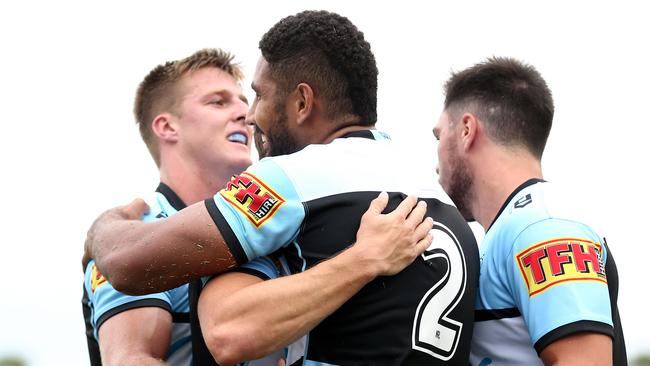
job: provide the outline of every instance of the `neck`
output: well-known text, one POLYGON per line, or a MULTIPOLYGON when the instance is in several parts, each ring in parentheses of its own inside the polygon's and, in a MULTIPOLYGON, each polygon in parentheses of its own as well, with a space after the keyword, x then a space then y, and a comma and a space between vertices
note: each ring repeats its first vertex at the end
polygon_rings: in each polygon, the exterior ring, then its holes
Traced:
POLYGON ((171 188, 185 204, 190 205, 213 196, 218 191, 224 187, 226 183, 230 180, 232 173, 231 169, 224 169, 224 167, 220 167, 213 169, 186 161, 181 161, 181 159, 167 159, 167 161, 161 161, 160 172, 160 180, 171 188))
POLYGON ((496 218, 497 214, 507 199, 514 190, 523 183, 532 178, 543 179, 540 161, 526 152, 501 151, 491 155, 494 157, 488 161, 484 159, 478 159, 474 165, 473 187, 474 199, 471 204, 471 210, 474 217, 486 231, 496 218))
POLYGON ((346 126, 336 129, 332 131, 323 139, 325 141, 322 143, 329 143, 333 141, 333 140, 351 132, 358 131, 374 129, 374 126, 366 126, 352 125, 350 126, 346 126))

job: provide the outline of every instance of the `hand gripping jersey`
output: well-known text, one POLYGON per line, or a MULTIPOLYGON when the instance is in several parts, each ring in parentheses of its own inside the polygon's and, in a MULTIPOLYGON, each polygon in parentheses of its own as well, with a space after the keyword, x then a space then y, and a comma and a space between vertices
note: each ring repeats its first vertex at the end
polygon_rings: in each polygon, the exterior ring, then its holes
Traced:
MULTIPOLYGON (((171 313, 173 322, 171 341, 166 359, 168 365, 191 365, 191 344, 189 318, 188 285, 184 285, 171 290, 160 293, 141 296, 129 296, 116 291, 97 269, 92 259, 86 267, 84 289, 84 314, 86 318, 87 335, 98 339, 98 331, 103 322, 115 315, 131 309, 145 307, 157 307, 165 309, 171 313)), ((166 185, 160 182, 155 195, 155 202, 149 202, 150 212, 143 217, 143 221, 151 221, 166 217, 175 213, 185 207, 185 203, 166 185)), ((94 366, 99 364, 99 348, 89 346, 94 342, 88 339, 91 361, 94 366)))
POLYGON ((537 179, 531 179, 515 190, 507 200, 486 234, 480 249, 481 261, 479 291, 476 302, 476 321, 472 343, 471 365, 542 365, 538 355, 547 346, 562 337, 579 332, 594 332, 608 335, 613 338, 614 365, 626 364, 625 346, 616 303, 618 288, 618 277, 615 264, 603 238, 590 227, 574 219, 569 202, 560 202, 551 185, 537 179))
POLYGON ((367 130, 349 134, 326 145, 311 145, 294 154, 263 159, 229 182, 226 188, 205 203, 207 208, 234 256, 241 263, 282 248, 293 273, 303 271, 332 256, 354 243, 361 216, 381 191, 389 192, 389 212, 405 197, 401 192, 415 194, 428 203, 428 214, 436 221, 433 244, 424 254, 399 274, 375 279, 308 334, 303 365, 430 365, 467 364, 473 323, 473 305, 478 273, 478 253, 473 233, 455 208, 441 201, 446 195, 435 185, 433 172, 409 171, 407 161, 413 157, 400 153, 384 135, 376 131, 367 130))

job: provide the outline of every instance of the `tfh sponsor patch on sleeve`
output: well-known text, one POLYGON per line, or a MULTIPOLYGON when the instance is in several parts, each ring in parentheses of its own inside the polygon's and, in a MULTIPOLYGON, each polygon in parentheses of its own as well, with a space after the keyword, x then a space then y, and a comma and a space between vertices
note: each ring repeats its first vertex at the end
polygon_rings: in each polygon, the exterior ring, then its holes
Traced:
POLYGON ((575 238, 558 238, 537 243, 528 247, 515 255, 520 272, 527 287, 530 298, 558 284, 574 281, 595 281, 607 283, 602 256, 601 244, 590 240, 575 238))

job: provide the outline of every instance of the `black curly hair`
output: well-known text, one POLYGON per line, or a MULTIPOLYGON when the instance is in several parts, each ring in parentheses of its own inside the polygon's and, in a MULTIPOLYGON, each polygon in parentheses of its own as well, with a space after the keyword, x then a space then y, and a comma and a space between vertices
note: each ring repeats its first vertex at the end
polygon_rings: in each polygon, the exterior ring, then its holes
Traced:
POLYGON ((285 97, 298 83, 306 82, 328 102, 326 112, 329 118, 336 119, 348 115, 353 115, 359 118, 358 125, 373 126, 377 119, 377 78, 378 72, 374 56, 361 31, 344 16, 325 11, 304 11, 295 15, 284 18, 272 27, 262 38, 259 44, 262 55, 269 65, 270 75, 278 84, 278 89, 285 97))

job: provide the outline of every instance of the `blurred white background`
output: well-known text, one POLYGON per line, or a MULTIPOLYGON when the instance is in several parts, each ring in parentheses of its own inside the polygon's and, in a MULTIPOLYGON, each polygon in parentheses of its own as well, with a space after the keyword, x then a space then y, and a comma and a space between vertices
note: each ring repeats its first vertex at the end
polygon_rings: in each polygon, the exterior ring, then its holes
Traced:
MULTIPOLYGON (((379 69, 379 128, 392 134, 394 140, 412 147, 414 154, 403 158, 414 170, 429 172, 434 180, 435 146, 431 131, 442 108, 442 86, 450 71, 465 68, 492 55, 513 56, 536 66, 553 90, 556 108, 555 121, 543 163, 546 179, 594 197, 585 213, 606 225, 608 241, 618 264, 620 283, 619 304, 630 358, 650 351, 646 305, 648 286, 645 276, 648 235, 646 213, 650 203, 643 183, 648 167, 650 80, 648 46, 650 27, 643 2, 461 1, 439 3, 404 0, 398 2, 310 1, 120 1, 25 1, 0 4, 0 107, 5 137, 0 145, 2 207, 0 223, 0 357, 18 355, 32 365, 88 365, 80 301, 82 285, 81 256, 86 230, 99 212, 153 190, 158 182, 157 171, 137 132, 132 115, 132 102, 138 82, 157 64, 186 56, 203 47, 219 47, 233 52, 251 77, 258 55, 257 43, 266 30, 283 17, 307 9, 327 9, 349 17, 365 34, 374 51, 379 69)), ((250 78, 246 82, 246 94, 251 100, 250 78)))

